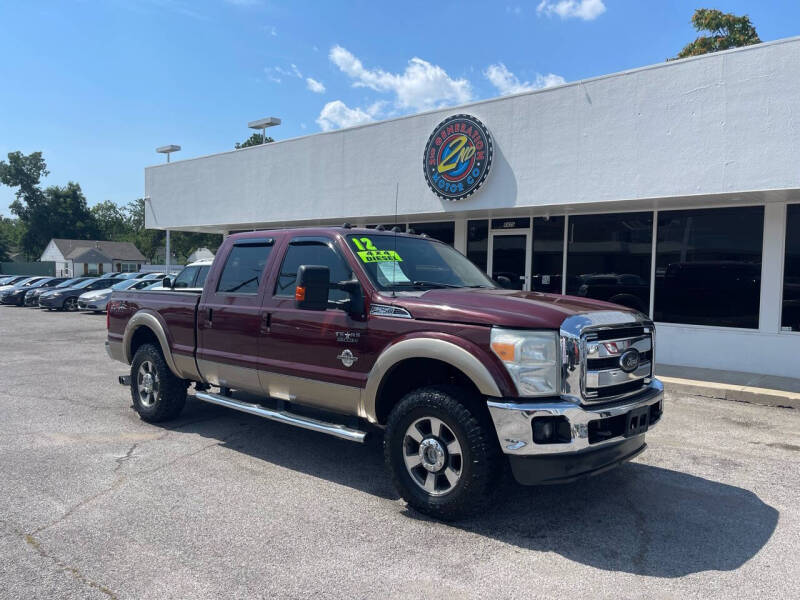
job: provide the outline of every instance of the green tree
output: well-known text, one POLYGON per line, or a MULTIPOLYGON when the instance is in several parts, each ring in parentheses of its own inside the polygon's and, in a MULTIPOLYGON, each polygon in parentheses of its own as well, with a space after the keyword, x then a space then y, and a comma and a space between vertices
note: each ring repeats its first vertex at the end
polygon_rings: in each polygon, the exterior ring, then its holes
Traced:
POLYGON ((124 236, 128 233, 128 225, 125 211, 112 201, 107 200, 92 207, 90 210, 96 223, 100 238, 108 240, 123 241, 124 236))
POLYGON ((731 13, 724 13, 718 10, 701 8, 696 10, 691 20, 692 25, 699 32, 706 32, 710 35, 702 35, 684 47, 675 58, 683 58, 705 54, 727 49, 762 43, 748 16, 737 16, 731 13))
POLYGON ((243 142, 239 143, 240 142, 235 143, 235 149, 239 149, 253 146, 257 146, 266 143, 270 143, 274 141, 273 137, 267 136, 264 138, 261 133, 253 133, 248 139, 243 142))
POLYGON ((0 229, 0 262, 9 261, 10 245, 7 235, 6 231, 4 229, 0 229))
POLYGON ((154 260, 156 251, 160 246, 164 245, 164 240, 165 236, 164 231, 145 228, 145 202, 142 197, 128 203, 122 210, 125 217, 126 225, 126 233, 120 241, 131 241, 150 261, 154 260))
POLYGON ((0 183, 10 187, 18 188, 15 194, 17 200, 27 202, 42 198, 42 192, 39 186, 42 177, 49 175, 46 164, 41 152, 34 152, 28 155, 24 155, 19 150, 7 154, 8 161, 0 161, 0 183))
POLYGON ((26 156, 19 151, 8 153, 8 161, 0 161, 0 183, 17 189, 15 193, 16 198, 11 205, 11 212, 18 216, 24 230, 19 240, 19 246, 28 259, 38 258, 52 237, 64 237, 80 239, 89 239, 97 233, 95 221, 89 209, 80 187, 77 183, 71 182, 66 186, 52 186, 42 191, 40 184, 41 178, 48 174, 46 163, 38 151, 26 156))
POLYGON ((24 226, 19 219, 0 216, 0 234, 6 241, 10 249, 14 249, 19 248, 25 230, 24 226))

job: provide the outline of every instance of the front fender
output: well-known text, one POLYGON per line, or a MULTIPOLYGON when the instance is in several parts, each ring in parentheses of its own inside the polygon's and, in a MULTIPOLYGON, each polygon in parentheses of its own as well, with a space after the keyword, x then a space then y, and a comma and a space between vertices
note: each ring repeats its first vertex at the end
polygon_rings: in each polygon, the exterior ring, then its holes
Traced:
POLYGON ((503 396, 497 381, 485 364, 475 355, 479 353, 466 349, 473 344, 457 338, 452 340, 418 334, 417 337, 407 338, 390 345, 382 352, 369 372, 366 385, 362 393, 361 404, 359 411, 361 417, 373 422, 377 422, 376 405, 381 383, 393 366, 404 360, 412 358, 428 358, 448 363, 462 372, 472 381, 481 394, 499 398, 503 396))

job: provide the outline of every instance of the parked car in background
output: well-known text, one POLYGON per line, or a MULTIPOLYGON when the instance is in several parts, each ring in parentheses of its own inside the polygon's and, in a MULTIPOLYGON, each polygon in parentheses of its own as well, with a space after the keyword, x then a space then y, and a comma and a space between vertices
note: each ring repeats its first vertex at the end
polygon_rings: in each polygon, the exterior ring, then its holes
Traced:
POLYGON ((163 279, 165 288, 179 289, 182 291, 197 291, 202 290, 204 283, 212 264, 213 260, 207 259, 191 263, 184 268, 175 278, 163 279))
POLYGON ((156 279, 160 280, 168 276, 164 273, 148 273, 141 279, 152 280, 156 279))
POLYGON ((0 285, 0 292, 4 291, 18 284, 23 283, 28 280, 33 278, 30 276, 15 276, 8 279, 4 284, 0 285))
POLYGON ((36 306, 38 301, 39 294, 48 291, 65 282, 71 280, 66 277, 52 277, 38 282, 32 286, 26 289, 21 306, 36 306))
POLYGON ((74 311, 78 310, 78 299, 81 294, 89 291, 103 289, 107 288, 121 280, 117 278, 107 278, 90 278, 83 281, 72 287, 57 289, 43 293, 39 298, 39 306, 43 308, 51 309, 74 311))
POLYGON ((25 306, 38 306, 38 300, 41 294, 57 289, 61 289, 73 286, 85 280, 90 279, 89 277, 80 277, 78 278, 55 278, 61 280, 59 283, 49 282, 43 286, 30 289, 26 292, 25 301, 25 306))
POLYGON ((88 311, 101 312, 106 310, 106 305, 113 291, 130 290, 137 290, 142 289, 152 284, 153 280, 141 279, 123 279, 106 288, 88 291, 80 295, 78 299, 78 309, 88 311))
POLYGON ((649 312, 649 283, 636 274, 614 273, 595 273, 580 276, 580 285, 577 291, 577 296, 600 300, 622 305, 644 313, 649 312))
POLYGON ((7 291, 2 293, 2 297, 0 300, 3 304, 7 304, 20 306, 24 305, 27 292, 33 289, 36 289, 45 285, 57 278, 51 277, 42 277, 38 279, 21 286, 17 286, 7 291))
MULTIPOLYGON (((6 303, 6 298, 12 296, 10 295, 15 294, 20 290, 28 291, 29 287, 45 277, 29 277, 31 278, 24 279, 11 286, 3 286, 0 290, 0 303, 6 303)), ((11 301, 12 304, 17 302, 11 301)))

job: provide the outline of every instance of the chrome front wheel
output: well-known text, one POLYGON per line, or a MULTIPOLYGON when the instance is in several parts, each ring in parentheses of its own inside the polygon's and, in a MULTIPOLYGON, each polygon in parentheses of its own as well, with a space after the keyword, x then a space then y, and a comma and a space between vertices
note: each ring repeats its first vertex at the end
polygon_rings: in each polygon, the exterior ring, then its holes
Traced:
POLYGON ((77 298, 72 297, 68 298, 64 301, 63 308, 66 310, 71 312, 77 310, 78 306, 77 302, 77 298))
POLYGON ((458 484, 462 473, 463 459, 461 446, 454 432, 440 419, 432 416, 416 419, 406 430, 403 442, 403 457, 406 468, 413 481, 426 492, 434 496, 439 496, 448 493, 458 484))

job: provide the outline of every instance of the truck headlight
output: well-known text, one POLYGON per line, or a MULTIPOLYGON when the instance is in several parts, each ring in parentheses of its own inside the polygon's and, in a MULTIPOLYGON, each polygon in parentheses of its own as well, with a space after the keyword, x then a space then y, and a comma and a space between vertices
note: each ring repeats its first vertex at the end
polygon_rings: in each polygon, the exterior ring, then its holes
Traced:
POLYGON ((560 394, 560 376, 558 331, 530 331, 493 328, 491 332, 491 349, 502 361, 515 384, 520 396, 552 396, 560 394))

